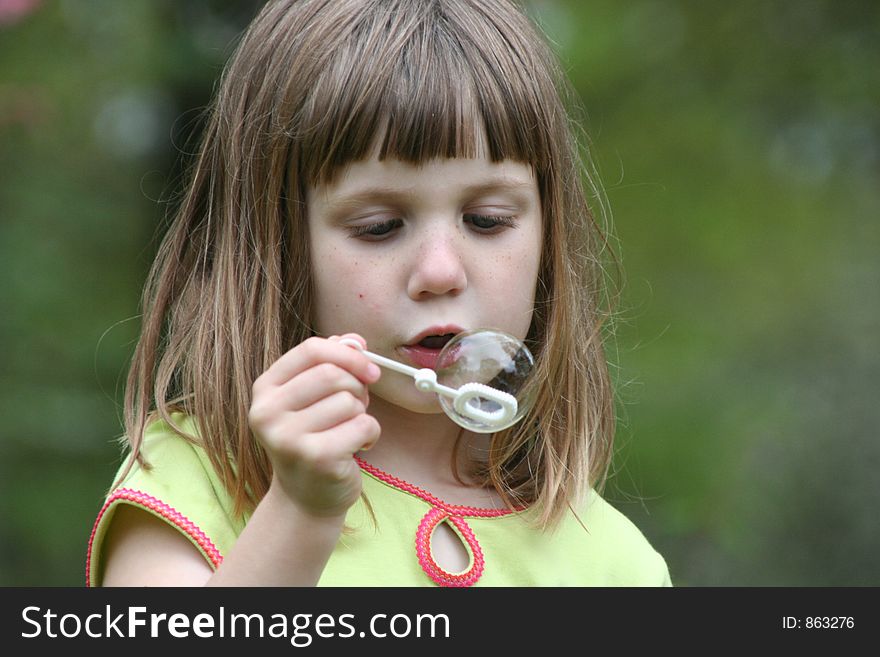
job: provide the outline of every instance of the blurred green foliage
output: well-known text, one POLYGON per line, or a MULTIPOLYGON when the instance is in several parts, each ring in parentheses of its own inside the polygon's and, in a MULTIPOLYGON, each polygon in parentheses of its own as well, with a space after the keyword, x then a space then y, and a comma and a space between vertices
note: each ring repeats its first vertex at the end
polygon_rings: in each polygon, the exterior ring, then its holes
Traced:
MULTIPOLYGON (((611 357, 620 390, 618 453, 606 496, 635 521, 666 557, 678 585, 879 585, 880 570, 878 402, 880 290, 880 3, 855 1, 531 0, 529 8, 555 43, 586 109, 585 125, 608 200, 626 276, 611 357)), ((80 585, 84 580, 84 557, 92 522, 119 461, 121 383, 137 329, 139 293, 179 179, 181 160, 198 132, 199 118, 236 36, 261 3, 213 0, 51 1, 0 2, 0 342, 4 359, 0 384, 0 585, 80 585)))

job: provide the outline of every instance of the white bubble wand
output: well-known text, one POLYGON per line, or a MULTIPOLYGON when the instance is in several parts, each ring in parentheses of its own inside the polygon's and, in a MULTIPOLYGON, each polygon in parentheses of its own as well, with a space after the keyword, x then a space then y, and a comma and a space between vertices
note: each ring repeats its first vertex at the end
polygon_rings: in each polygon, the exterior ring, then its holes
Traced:
POLYGON ((485 425, 485 429, 462 423, 459 418, 447 412, 450 417, 459 424, 473 431, 482 432, 496 431, 510 426, 515 420, 519 409, 516 397, 508 393, 484 384, 475 382, 466 383, 455 389, 437 382, 437 374, 434 370, 427 368, 418 369, 366 350, 355 339, 342 339, 341 343, 359 350, 375 364, 413 378, 417 389, 424 392, 431 392, 450 398, 453 402, 453 407, 456 412, 480 424, 485 425), (483 402, 493 402, 499 407, 494 410, 485 410, 483 402))

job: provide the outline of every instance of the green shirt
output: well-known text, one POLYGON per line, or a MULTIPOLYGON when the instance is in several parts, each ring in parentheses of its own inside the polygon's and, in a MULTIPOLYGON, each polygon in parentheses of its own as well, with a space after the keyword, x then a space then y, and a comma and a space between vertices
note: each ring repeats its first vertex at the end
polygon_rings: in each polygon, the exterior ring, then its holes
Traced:
MULTIPOLYGON (((528 523, 524 512, 453 506, 360 461, 364 491, 374 512, 375 522, 360 498, 347 513, 346 526, 352 530, 341 535, 320 579, 319 586, 623 586, 672 586, 666 563, 631 521, 592 491, 578 514, 583 526, 570 511, 555 530, 543 531, 528 523), (434 562, 430 548, 430 533, 439 522, 448 522, 467 547, 471 564, 461 573, 447 573, 434 562)), ((169 523, 191 541, 215 570, 233 545, 248 519, 233 515, 231 498, 212 468, 205 451, 176 435, 164 422, 154 422, 146 430, 141 452, 152 467, 147 470, 136 464, 123 482, 108 495, 95 523, 88 549, 87 576, 89 586, 100 585, 102 544, 116 508, 121 504, 136 505, 169 523)))

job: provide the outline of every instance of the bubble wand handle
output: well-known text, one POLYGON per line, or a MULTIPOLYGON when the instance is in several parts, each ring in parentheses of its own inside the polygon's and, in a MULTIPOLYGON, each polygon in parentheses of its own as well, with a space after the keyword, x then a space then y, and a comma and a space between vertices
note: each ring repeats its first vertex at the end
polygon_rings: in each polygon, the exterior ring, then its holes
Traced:
POLYGON ((516 415, 518 408, 517 400, 513 395, 480 383, 468 383, 456 389, 438 383, 436 372, 428 368, 417 369, 369 351, 363 348, 360 343, 352 339, 343 339, 341 343, 361 351, 369 359, 376 364, 413 378, 416 386, 420 391, 441 394, 452 399, 455 410, 463 415, 492 426, 501 426, 507 423, 516 415), (479 400, 488 400, 494 402, 500 407, 496 410, 487 411, 480 407, 479 400))

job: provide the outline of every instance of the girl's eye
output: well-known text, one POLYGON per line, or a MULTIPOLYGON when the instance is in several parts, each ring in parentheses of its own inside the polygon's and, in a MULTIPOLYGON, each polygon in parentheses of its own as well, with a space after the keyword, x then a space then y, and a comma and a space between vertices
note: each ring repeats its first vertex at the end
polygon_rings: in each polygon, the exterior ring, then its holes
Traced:
POLYGON ((359 226, 353 226, 349 228, 350 236, 354 238, 363 238, 372 241, 376 241, 386 236, 395 229, 400 227, 404 222, 400 219, 393 219, 385 221, 359 226))
POLYGON ((516 217, 512 216, 489 215, 471 214, 464 214, 464 220, 469 223, 480 232, 487 233, 492 233, 499 232, 504 228, 516 228, 516 217))

